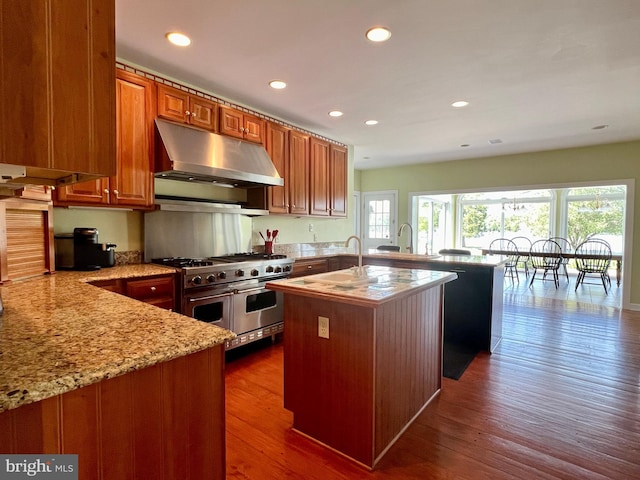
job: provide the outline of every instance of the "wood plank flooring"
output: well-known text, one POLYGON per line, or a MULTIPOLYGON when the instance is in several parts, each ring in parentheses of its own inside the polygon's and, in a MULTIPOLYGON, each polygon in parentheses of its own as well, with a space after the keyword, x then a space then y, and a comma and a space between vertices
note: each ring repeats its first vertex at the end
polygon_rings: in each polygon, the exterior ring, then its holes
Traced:
POLYGON ((458 382, 444 378, 442 393, 425 410, 385 456, 375 471, 370 472, 335 453, 291 431, 292 416, 282 405, 282 343, 247 346, 245 351, 228 352, 226 371, 227 479, 517 479, 640 479, 640 314, 584 301, 585 296, 561 300, 533 295, 529 289, 515 288, 505 293, 504 338, 493 355, 479 354, 458 382))

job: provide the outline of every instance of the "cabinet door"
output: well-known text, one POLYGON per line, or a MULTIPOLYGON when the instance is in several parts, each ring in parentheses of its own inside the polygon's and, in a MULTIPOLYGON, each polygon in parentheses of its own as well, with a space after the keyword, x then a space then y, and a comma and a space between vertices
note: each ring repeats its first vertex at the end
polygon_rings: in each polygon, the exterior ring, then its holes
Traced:
POLYGON ((331 145, 330 150, 330 215, 334 217, 347 217, 347 207, 348 203, 347 198, 347 167, 347 152, 346 148, 334 145, 331 145))
POLYGON ((258 117, 252 115, 244 114, 243 121, 244 135, 244 139, 252 142, 257 143, 263 144, 264 142, 265 121, 258 117))
POLYGON ((329 200, 329 143, 311 136, 310 147, 310 211, 311 215, 315 215, 328 216, 330 207, 329 200))
POLYGON ((218 119, 217 104, 209 100, 192 95, 189 98, 189 109, 190 113, 189 122, 191 125, 215 132, 218 132, 218 119))
POLYGON ((54 205, 82 205, 86 204, 97 205, 105 205, 109 203, 110 193, 109 186, 109 180, 106 176, 98 179, 74 184, 59 188, 55 192, 54 205))
POLYGON ((289 156, 289 169, 288 173, 289 187, 289 198, 290 202, 289 211, 292 214, 307 215, 309 214, 309 147, 309 136, 296 131, 290 131, 289 144, 290 155, 289 156))
POLYGON ((1 162, 62 171, 111 176, 115 170, 115 88, 113 80, 115 73, 115 6, 113 0, 99 0, 33 1, 0 1, 0 142, 1 162))
POLYGON ((219 127, 220 133, 238 138, 243 138, 243 114, 233 108, 221 105, 219 109, 220 113, 219 116, 220 120, 219 127))
POLYGON ((157 86, 157 113, 159 117, 165 118, 176 121, 186 123, 189 116, 190 116, 189 105, 189 94, 181 90, 158 83, 157 86))
POLYGON ((153 143, 155 113, 153 100, 155 96, 155 83, 147 78, 118 70, 116 82, 117 140, 117 175, 110 179, 111 204, 121 206, 148 207, 153 204, 153 181, 152 166, 154 142, 153 143))
POLYGON ((266 126, 266 149, 279 174, 284 180, 284 186, 274 186, 268 188, 268 208, 271 213, 287 214, 289 210, 289 197, 288 193, 289 185, 288 171, 289 151, 289 129, 283 126, 270 122, 266 126))

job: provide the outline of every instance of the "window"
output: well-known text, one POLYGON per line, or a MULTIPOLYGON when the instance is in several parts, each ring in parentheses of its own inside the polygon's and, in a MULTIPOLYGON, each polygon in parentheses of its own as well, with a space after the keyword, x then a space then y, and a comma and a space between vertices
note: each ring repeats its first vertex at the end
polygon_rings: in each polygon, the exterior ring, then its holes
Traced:
POLYGON ((566 220, 563 225, 566 230, 566 237, 574 248, 589 237, 595 236, 608 242, 614 252, 622 252, 624 243, 624 226, 625 214, 626 186, 622 185, 615 186, 600 186, 572 188, 568 189, 565 202, 566 220))
POLYGON ((451 206, 451 195, 412 195, 412 224, 416 230, 415 235, 417 243, 414 252, 421 253, 433 254, 444 248, 453 244, 450 228, 451 206))
POLYGON ((518 236, 527 236, 532 242, 538 239, 548 238, 551 234, 554 217, 551 207, 554 196, 550 190, 529 190, 527 191, 499 192, 488 192, 465 194, 460 197, 459 206, 459 231, 460 245, 465 248, 488 248, 491 242, 497 238, 512 238, 518 236))

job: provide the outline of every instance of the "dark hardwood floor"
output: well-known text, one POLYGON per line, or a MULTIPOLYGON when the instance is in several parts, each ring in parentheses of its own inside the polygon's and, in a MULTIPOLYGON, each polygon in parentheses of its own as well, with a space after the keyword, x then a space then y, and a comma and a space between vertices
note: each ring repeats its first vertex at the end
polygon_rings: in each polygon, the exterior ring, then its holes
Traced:
POLYGON ((568 296, 562 300, 535 295, 533 290, 517 286, 505 292, 504 337, 494 354, 479 354, 458 382, 444 377, 442 392, 424 411, 390 450, 372 473, 335 453, 291 431, 292 416, 282 405, 282 343, 247 346, 245 352, 230 352, 226 368, 227 478, 240 479, 521 479, 640 479, 640 314, 584 301, 585 297, 568 296))

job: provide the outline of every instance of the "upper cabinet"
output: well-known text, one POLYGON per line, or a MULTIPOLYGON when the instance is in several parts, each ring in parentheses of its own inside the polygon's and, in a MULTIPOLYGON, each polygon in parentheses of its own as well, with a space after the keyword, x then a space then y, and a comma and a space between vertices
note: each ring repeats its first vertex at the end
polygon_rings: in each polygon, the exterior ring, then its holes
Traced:
POLYGON ((330 206, 329 195, 330 191, 329 166, 330 160, 329 156, 330 144, 325 141, 311 136, 310 145, 310 215, 330 216, 330 206))
POLYGON ((320 216, 347 217, 347 151, 344 147, 338 146, 317 138, 311 137, 310 148, 310 214, 320 216))
POLYGON ((289 184, 289 213, 296 215, 309 215, 309 145, 310 139, 309 135, 296 131, 292 130, 289 136, 289 167, 287 175, 285 179, 285 185, 289 184))
POLYGON ((219 107, 220 115, 219 113, 220 120, 219 127, 220 133, 256 143, 264 144, 266 121, 258 117, 227 106, 222 105, 219 107))
POLYGON ((268 208, 271 213, 276 213, 285 214, 289 213, 289 183, 288 179, 289 175, 289 128, 272 122, 267 122, 266 131, 266 149, 280 176, 285 182, 283 186, 275 186, 267 188, 268 208))
POLYGON ((55 204, 59 206, 68 205, 86 205, 146 208, 153 206, 153 179, 152 168, 154 141, 153 143, 155 110, 155 84, 152 80, 118 69, 116 78, 117 144, 117 171, 115 175, 59 188, 56 192, 55 204))
POLYGON ((347 148, 332 144, 330 146, 330 215, 333 217, 347 217, 347 207, 348 203, 347 199, 348 191, 347 181, 348 167, 348 163, 347 148))
POLYGON ((47 179, 63 183, 75 181, 83 175, 90 177, 115 174, 115 85, 113 81, 115 66, 115 0, 30 0, 30 1, 0 1, 0 146, 0 163, 14 164, 27 167, 27 179, 47 179))
POLYGON ((157 86, 157 102, 158 116, 164 118, 188 124, 214 132, 218 132, 218 124, 217 103, 196 95, 159 83, 157 86))

